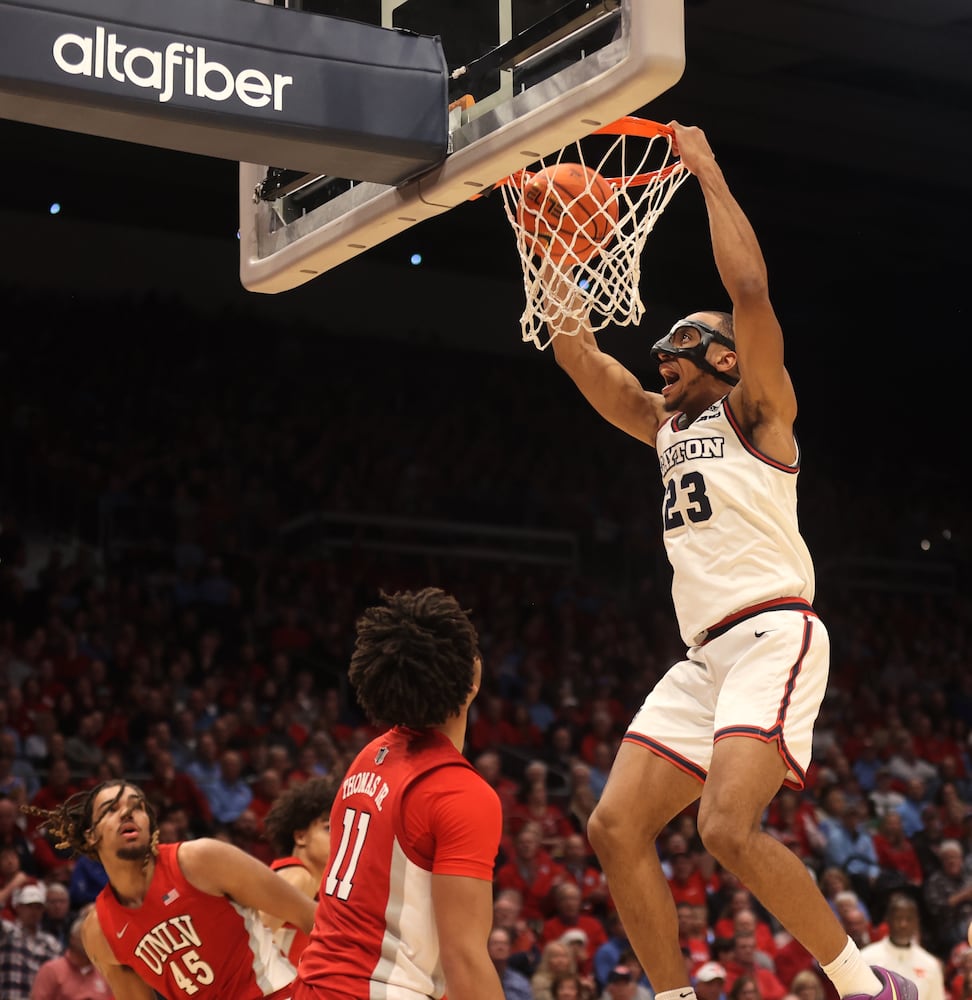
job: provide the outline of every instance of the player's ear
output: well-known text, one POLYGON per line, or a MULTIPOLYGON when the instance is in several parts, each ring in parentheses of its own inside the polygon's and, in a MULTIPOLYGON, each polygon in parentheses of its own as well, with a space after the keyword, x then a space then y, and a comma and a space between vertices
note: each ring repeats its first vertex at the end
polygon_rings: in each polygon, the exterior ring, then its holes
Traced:
POLYGON ((718 370, 727 374, 732 374, 739 377, 738 364, 738 360, 736 352, 730 348, 726 348, 716 363, 718 370))
POLYGON ((471 702, 479 692, 481 686, 482 680, 483 665, 481 657, 478 653, 474 656, 473 665, 473 672, 472 685, 469 700, 471 702))

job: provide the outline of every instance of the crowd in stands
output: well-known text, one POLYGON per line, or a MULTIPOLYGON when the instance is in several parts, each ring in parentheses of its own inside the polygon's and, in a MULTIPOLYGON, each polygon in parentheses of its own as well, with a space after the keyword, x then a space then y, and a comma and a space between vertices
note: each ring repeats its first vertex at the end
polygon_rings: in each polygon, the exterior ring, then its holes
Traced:
MULTIPOLYGON (((105 884, 97 863, 68 856, 46 836, 42 812, 106 777, 137 780, 158 815, 162 841, 221 836, 270 863, 262 821, 281 790, 315 775, 337 775, 374 731, 352 700, 344 676, 356 615, 382 590, 439 584, 473 610, 487 671, 468 731, 467 754, 504 803, 505 830, 496 865, 495 923, 489 946, 510 1000, 651 1000, 650 987, 631 952, 584 832, 627 722, 663 667, 681 653, 668 595, 669 574, 657 533, 658 473, 642 447, 597 424, 552 364, 449 353, 414 344, 369 345, 294 331, 198 324, 162 303, 113 303, 111 326, 68 339, 80 304, 65 300, 0 359, 4 376, 0 563, 0 996, 26 999, 23 971, 70 951, 73 920, 105 884), (350 537, 292 543, 282 526, 316 510, 575 534, 577 561, 517 559, 350 537)), ((887 939, 891 898, 914 900, 921 943, 942 967, 949 1000, 972 1000, 972 955, 965 936, 972 917, 972 645, 962 537, 958 532, 931 590, 892 560, 866 585, 829 570, 816 602, 834 640, 831 684, 817 725, 806 789, 781 791, 765 815, 765 829, 802 857, 858 945, 887 939)), ((688 809, 657 843, 678 907, 686 961, 700 1000, 823 1000, 830 988, 810 957, 704 849, 688 809)), ((920 491, 905 483, 897 506, 865 502, 881 485, 828 479, 828 461, 803 492, 803 522, 820 567, 837 566, 851 554, 903 560, 902 528, 921 524, 920 491)))

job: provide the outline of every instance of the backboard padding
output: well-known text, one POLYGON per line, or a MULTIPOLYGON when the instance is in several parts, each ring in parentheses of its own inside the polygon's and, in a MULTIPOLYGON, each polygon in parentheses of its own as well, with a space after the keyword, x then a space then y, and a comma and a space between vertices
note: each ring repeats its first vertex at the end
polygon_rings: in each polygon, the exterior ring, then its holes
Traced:
POLYGON ((254 203, 252 193, 266 172, 264 166, 240 164, 241 282, 249 290, 275 294, 299 285, 423 221, 449 210, 491 187, 503 177, 640 108, 678 82, 684 68, 683 0, 623 0, 620 9, 621 30, 617 39, 489 109, 462 122, 451 133, 452 150, 441 163, 400 187, 361 183, 288 225, 283 225, 270 203, 254 203))

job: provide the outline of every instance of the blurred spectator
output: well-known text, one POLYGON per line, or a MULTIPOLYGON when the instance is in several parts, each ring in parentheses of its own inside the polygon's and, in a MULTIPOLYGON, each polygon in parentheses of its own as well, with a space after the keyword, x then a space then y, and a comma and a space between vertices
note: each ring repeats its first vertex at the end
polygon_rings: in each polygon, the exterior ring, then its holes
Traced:
POLYGON ((527 977, 509 966, 509 960, 511 952, 511 943, 508 931, 500 927, 494 927, 490 932, 488 939, 488 952, 499 976, 506 1000, 532 1000, 530 981, 527 977))
POLYGON ((518 741, 516 729, 508 719, 508 715, 504 701, 498 694, 485 692, 479 695, 477 712, 468 733, 468 742, 471 752, 475 755, 492 748, 516 745, 518 741))
POLYGON ((505 817, 511 817, 518 804, 518 786, 515 780, 503 774, 501 753, 494 749, 487 749, 478 754, 473 761, 475 768, 483 778, 498 795, 505 817))
POLYGON ((799 1000, 825 1000, 826 995, 824 984, 819 974, 809 969, 805 969, 795 975, 789 985, 789 991, 799 1000))
POLYGON ((229 841, 243 851, 256 857, 268 865, 274 860, 274 852, 271 846, 262 835, 261 828, 255 815, 250 809, 244 809, 229 827, 229 841))
POLYGON ((538 677, 528 678, 524 685, 522 699, 533 723, 541 733, 546 733, 554 722, 556 718, 556 713, 544 696, 542 679, 538 677))
POLYGON ((775 954, 777 949, 770 924, 758 915, 755 908, 759 905, 749 890, 741 886, 731 893, 728 904, 713 925, 715 936, 732 937, 741 932, 755 933, 758 950, 771 957, 775 954), (745 914, 741 924, 737 919, 740 913, 745 914))
POLYGON ((885 766, 878 753, 874 738, 865 735, 860 741, 858 752, 854 758, 851 766, 854 775, 864 793, 869 795, 876 786, 878 774, 885 766))
POLYGON ((886 876, 898 876, 900 880, 899 884, 919 887, 923 880, 923 875, 918 857, 914 847, 905 835, 901 816, 895 812, 889 812, 883 817, 873 839, 877 859, 882 871, 881 878, 884 885, 890 887, 894 885, 894 879, 886 876))
POLYGON ((894 787, 894 777, 887 765, 882 765, 876 772, 874 788, 868 793, 868 801, 875 817, 879 820, 890 812, 898 812, 905 801, 905 796, 894 787))
POLYGON ((530 979, 530 984, 534 1000, 553 1000, 552 985, 557 977, 566 973, 577 974, 573 953, 567 945, 558 940, 549 942, 543 946, 538 964, 530 979))
POLYGON ((835 785, 826 792, 825 799, 828 816, 820 820, 820 829, 826 840, 823 852, 823 861, 825 865, 842 869, 849 874, 857 891, 866 898, 880 871, 872 836, 866 825, 866 814, 860 804, 847 801, 841 788, 835 785))
POLYGON ((497 889, 514 888, 520 892, 523 900, 523 915, 528 920, 543 920, 549 912, 549 897, 554 886, 566 877, 565 872, 541 846, 541 832, 535 824, 529 823, 522 827, 514 839, 514 854, 497 872, 495 882, 497 889))
POLYGON ((582 975, 589 976, 593 974, 593 955, 607 940, 607 934, 601 921, 592 915, 582 912, 582 890, 572 881, 566 880, 554 887, 552 894, 553 914, 543 923, 542 940, 545 944, 555 940, 561 940, 568 931, 576 929, 582 930, 586 936, 587 952, 587 959, 578 965, 578 970, 582 975))
POLYGON ((597 801, 591 782, 590 773, 590 768, 587 764, 577 761, 572 764, 569 774, 568 798, 565 812, 571 828, 580 833, 586 838, 588 823, 597 801))
POLYGON ((195 756, 191 762, 186 766, 185 771, 194 781, 203 793, 209 800, 209 790, 221 778, 220 749, 213 734, 208 729, 198 733, 195 756))
POLYGON ((841 923, 849 937, 859 948, 863 948, 878 940, 865 911, 856 902, 839 910, 841 923))
POLYGON ((609 973, 616 965, 623 964, 623 960, 632 949, 618 914, 616 910, 611 910, 604 919, 604 924, 608 939, 595 952, 593 958, 594 979, 598 989, 603 990, 606 984, 609 973))
POLYGON ((904 799, 897 809, 902 818, 905 834, 910 838, 920 831, 924 824, 924 810, 930 799, 928 792, 929 786, 927 780, 917 775, 910 778, 901 785, 905 791, 904 799))
POLYGON ((700 930, 697 923, 696 914, 703 908, 691 903, 683 902, 676 905, 679 944, 682 952, 686 954, 690 970, 694 970, 711 958, 711 949, 705 933, 706 928, 704 922, 700 930))
POLYGON ((37 881, 33 876, 23 871, 20 865, 20 856, 14 848, 8 846, 0 848, 0 918, 12 920, 14 918, 13 895, 21 886, 37 881))
POLYGON ((267 814, 277 800, 283 790, 283 782, 279 772, 276 768, 268 767, 262 770, 252 786, 253 795, 249 807, 262 825, 267 814))
POLYGON ((46 894, 43 884, 28 884, 18 889, 14 895, 15 920, 11 923, 4 923, 0 928, 0 996, 5 1000, 30 1000, 31 989, 40 968, 44 963, 59 956, 63 950, 57 939, 41 929, 46 894))
POLYGON ((80 855, 74 860, 69 883, 69 895, 72 909, 76 911, 93 902, 107 883, 107 875, 101 863, 96 859, 89 858, 85 855, 80 855))
POLYGON ((574 972, 563 972, 554 977, 550 990, 553 1000, 594 1000, 594 994, 586 981, 578 974, 574 972))
POLYGON ((922 810, 922 828, 913 835, 909 839, 915 849, 925 881, 931 873, 941 868, 940 851, 941 845, 945 839, 943 831, 943 822, 940 811, 937 806, 932 803, 927 803, 922 810))
POLYGON ((171 755, 168 751, 160 751, 156 754, 150 776, 140 783, 146 798, 160 817, 177 808, 184 809, 192 819, 193 832, 195 836, 205 836, 212 831, 213 815, 209 800, 189 774, 177 771, 171 755))
POLYGON ((568 879, 580 888, 582 895, 582 906, 585 911, 599 913, 608 901, 609 896, 605 874, 593 862, 593 857, 585 836, 579 833, 573 833, 565 838, 561 863, 568 879))
POLYGON ((107 983, 87 955, 82 938, 83 915, 73 920, 69 929, 67 945, 62 955, 45 961, 40 965, 30 993, 30 1000, 110 1000, 111 994, 107 983))
MULTIPOLYGON (((26 758, 19 755, 17 750, 18 738, 14 731, 8 730, 0 733, 0 753, 10 759, 10 776, 7 783, 13 780, 15 789, 17 780, 23 786, 26 792, 26 801, 29 802, 40 786, 40 779, 35 768, 26 758)), ((0 788, 0 797, 8 793, 0 788)), ((9 796, 17 800, 17 795, 9 796)), ((5 704, 0 700, 0 705, 5 704)))
POLYGON ((706 880, 699 869, 696 855, 685 849, 679 850, 669 856, 671 867, 671 875, 668 880, 675 903, 686 902, 695 905, 707 905, 707 891, 706 880))
POLYGON ((595 745, 593 753, 593 760, 590 766, 589 776, 592 790, 595 800, 599 799, 606 785, 616 753, 616 745, 603 742, 595 745))
MULTIPOLYGON (((35 809, 43 811, 52 810, 65 801, 79 789, 74 781, 67 760, 62 758, 53 762, 48 770, 47 777, 29 804, 35 809)), ((28 831, 33 830, 42 820, 31 812, 27 827, 28 831)))
POLYGON ((699 966, 695 971, 693 979, 697 1000, 726 1000, 725 987, 727 979, 727 971, 720 963, 713 961, 708 961, 699 966))
POLYGON ((37 871, 29 838, 19 824, 20 812, 15 802, 7 797, 0 797, 0 850, 7 848, 12 850, 17 854, 20 870, 29 875, 36 875, 37 871))
POLYGON ((734 980, 729 988, 728 995, 728 1000, 765 1000, 758 982, 752 975, 743 975, 734 980))
POLYGON ((493 907, 493 926, 503 927, 509 932, 511 940, 511 963, 520 971, 531 975, 541 958, 538 934, 523 917, 523 902, 521 894, 514 888, 500 889, 495 896, 493 907))
POLYGON ((970 812, 970 804, 962 799, 955 784, 944 781, 940 783, 936 799, 943 820, 943 836, 948 839, 960 839, 966 835, 966 821, 970 812))
POLYGON ((654 994, 643 984, 638 981, 640 977, 632 966, 628 964, 624 964, 615 967, 609 974, 603 991, 601 995, 602 1000, 651 1000, 654 994))
POLYGON ((221 754, 219 777, 211 784, 203 789, 212 811, 213 818, 216 823, 228 825, 234 823, 243 811, 248 808, 253 796, 251 788, 243 778, 243 762, 240 754, 232 750, 226 750, 221 754))
POLYGON ((24 804, 28 800, 27 786, 23 777, 14 771, 14 756, 0 745, 0 795, 5 796, 19 806, 24 804))
POLYGON ((924 901, 936 931, 936 940, 933 946, 936 954, 945 954, 958 943, 967 939, 968 926, 972 920, 972 874, 963 868, 964 856, 962 845, 956 840, 944 840, 938 851, 942 868, 926 877, 923 888, 924 901))
POLYGON ((815 859, 823 847, 824 839, 816 823, 813 806, 802 799, 798 792, 792 789, 784 788, 775 797, 768 810, 766 822, 766 832, 787 846, 805 862, 815 859))
POLYGON ((932 794, 937 790, 938 772, 932 763, 919 757, 916 751, 916 741, 912 733, 906 729, 898 733, 895 742, 894 751, 888 760, 888 767, 895 780, 906 788, 913 779, 920 779, 932 794))
POLYGON ((83 773, 92 773, 105 754, 102 748, 96 741, 103 724, 103 717, 101 711, 95 710, 82 716, 78 724, 77 731, 65 741, 65 755, 70 768, 83 773))
POLYGON ((41 929, 47 932, 57 939, 62 948, 67 947, 71 928, 75 914, 72 913, 69 891, 63 884, 56 882, 45 882, 46 894, 43 916, 41 922, 41 929))
POLYGON ((734 939, 734 958, 724 965, 728 976, 727 987, 732 997, 737 997, 739 992, 733 992, 734 985, 740 980, 752 979, 762 1000, 782 1000, 787 991, 774 972, 760 965, 756 959, 756 939, 754 933, 737 934, 734 939))
POLYGON ((888 901, 885 917, 889 930, 888 937, 862 948, 862 957, 870 965, 876 965, 898 973, 917 984, 919 1000, 945 1000, 945 989, 942 962, 920 944, 921 938, 918 905, 914 899, 904 894, 893 894, 888 901))

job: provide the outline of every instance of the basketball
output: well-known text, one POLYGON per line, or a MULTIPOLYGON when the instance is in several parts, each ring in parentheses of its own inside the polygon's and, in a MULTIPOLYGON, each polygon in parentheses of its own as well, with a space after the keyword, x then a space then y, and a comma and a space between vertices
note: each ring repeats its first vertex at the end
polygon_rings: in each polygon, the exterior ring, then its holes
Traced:
POLYGON ((610 183, 594 170, 580 164, 563 162, 541 170, 524 184, 516 218, 524 233, 530 253, 545 255, 557 264, 566 257, 570 264, 586 262, 612 242, 618 217, 618 200, 610 183))

